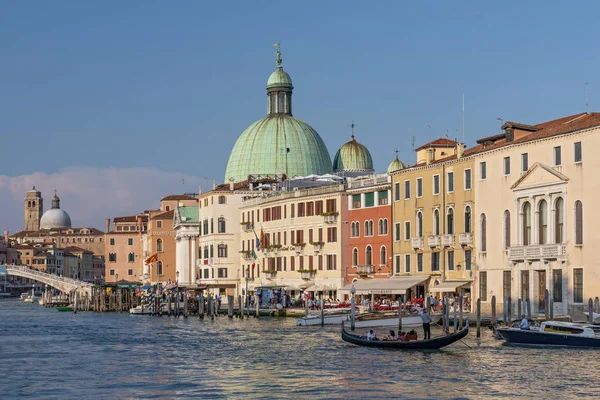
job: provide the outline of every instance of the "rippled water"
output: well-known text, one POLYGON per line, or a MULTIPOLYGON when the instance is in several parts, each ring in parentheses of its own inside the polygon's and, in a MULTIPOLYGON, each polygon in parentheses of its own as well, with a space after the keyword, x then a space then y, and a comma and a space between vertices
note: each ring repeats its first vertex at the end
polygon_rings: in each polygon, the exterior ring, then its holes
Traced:
POLYGON ((0 305, 0 398, 110 399, 115 398, 243 398, 247 399, 324 398, 499 398, 600 397, 599 362, 600 351, 567 349, 547 350, 509 347, 492 338, 490 331, 484 330, 481 342, 477 341, 473 332, 466 340, 473 350, 459 342, 439 352, 404 352, 357 347, 341 341, 338 327, 295 327, 293 319, 229 319, 221 317, 214 321, 189 318, 135 316, 124 314, 64 313, 15 300, 1 300, 0 305))

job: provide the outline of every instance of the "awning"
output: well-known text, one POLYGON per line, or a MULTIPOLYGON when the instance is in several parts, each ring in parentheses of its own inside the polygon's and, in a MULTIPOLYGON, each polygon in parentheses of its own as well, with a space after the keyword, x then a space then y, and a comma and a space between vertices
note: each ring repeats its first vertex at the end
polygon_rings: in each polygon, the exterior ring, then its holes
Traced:
POLYGON ((447 292, 455 292, 457 288, 459 288, 463 286, 470 285, 472 281, 445 281, 432 288, 430 288, 430 291, 434 292, 438 292, 442 293, 447 292))
MULTIPOLYGON (((371 294, 406 294, 406 290, 414 286, 422 283, 429 279, 429 275, 422 275, 420 276, 412 276, 394 277, 383 279, 379 279, 359 280, 353 283, 356 292, 355 293, 360 295, 371 294)), ((350 292, 351 286, 353 285, 348 285, 339 290, 350 292)))
POLYGON ((307 288, 306 291, 312 292, 327 291, 334 291, 339 289, 334 285, 314 285, 307 288))

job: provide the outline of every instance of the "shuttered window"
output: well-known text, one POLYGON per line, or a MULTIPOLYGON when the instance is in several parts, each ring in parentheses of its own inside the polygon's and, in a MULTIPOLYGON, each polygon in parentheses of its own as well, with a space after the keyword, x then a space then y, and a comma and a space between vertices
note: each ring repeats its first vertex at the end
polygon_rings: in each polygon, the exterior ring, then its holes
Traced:
POLYGON ((583 303, 583 268, 574 268, 573 271, 573 286, 574 300, 573 298, 574 303, 583 303))
POLYGON ((487 272, 483 271, 481 272, 480 273, 480 297, 481 301, 487 301, 487 272))
POLYGON ((583 245, 583 209, 582 202, 578 200, 575 203, 575 245, 583 245))
POLYGON ((507 300, 511 295, 511 271, 504 271, 503 274, 503 298, 507 300))
POLYGON ((510 247, 511 241, 511 237, 510 235, 511 231, 510 218, 510 214, 509 210, 505 210, 504 215, 504 248, 507 249, 510 247))
POLYGON ((486 224, 487 226, 486 220, 486 216, 485 214, 481 214, 481 251, 486 253, 487 249, 487 237, 486 224))

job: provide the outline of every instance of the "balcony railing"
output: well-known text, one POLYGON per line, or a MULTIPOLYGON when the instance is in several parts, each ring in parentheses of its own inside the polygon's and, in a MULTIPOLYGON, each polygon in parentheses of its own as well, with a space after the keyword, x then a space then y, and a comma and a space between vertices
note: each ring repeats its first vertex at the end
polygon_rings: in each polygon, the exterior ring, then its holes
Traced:
POLYGON ((424 241, 422 237, 411 238, 412 247, 415 249, 422 249, 423 247, 424 241))
POLYGON ((243 223, 242 226, 243 230, 246 232, 252 231, 254 228, 254 224, 250 222, 246 222, 248 223, 243 223))
POLYGON ((543 245, 516 246, 508 248, 508 257, 510 261, 523 260, 549 259, 566 260, 566 245, 562 244, 545 244, 543 245))
POLYGON ((316 273, 316 270, 304 270, 306 271, 301 271, 300 274, 301 279, 305 280, 309 280, 313 279, 316 273))
POLYGON ((248 260, 252 259, 252 252, 248 251, 242 253, 242 257, 246 260, 248 260))
POLYGON ((277 274, 277 271, 263 271, 263 275, 264 274, 266 279, 275 279, 277 274))
POLYGON ((323 244, 313 244, 313 251, 316 253, 320 252, 323 248, 323 244))
POLYGON ((294 248, 296 252, 296 253, 300 253, 303 252, 305 245, 295 245, 294 248))
POLYGON ((462 246, 472 246, 473 242, 473 234, 470 232, 466 232, 468 233, 460 233, 459 236, 459 244, 462 246))
POLYGON ((428 236, 428 246, 431 247, 440 247, 440 242, 441 242, 439 234, 434 236, 428 236))
POLYGON ((358 265, 357 267, 357 271, 358 275, 367 275, 372 274, 374 270, 374 266, 372 265, 358 265))
POLYGON ((338 215, 336 214, 326 214, 328 215, 324 215, 324 219, 325 223, 334 223, 337 221, 338 215))
POLYGON ((452 234, 446 234, 442 235, 442 246, 447 247, 453 247, 455 242, 455 236, 452 234))

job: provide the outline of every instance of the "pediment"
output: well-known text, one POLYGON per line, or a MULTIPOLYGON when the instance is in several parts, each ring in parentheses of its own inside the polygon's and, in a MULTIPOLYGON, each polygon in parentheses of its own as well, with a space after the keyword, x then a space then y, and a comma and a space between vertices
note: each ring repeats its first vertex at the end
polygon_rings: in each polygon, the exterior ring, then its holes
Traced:
POLYGON ((531 166, 529 170, 514 183, 511 188, 514 191, 540 187, 558 185, 567 183, 569 179, 568 177, 549 166, 539 162, 536 162, 531 166))

